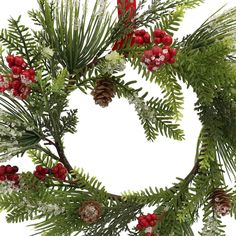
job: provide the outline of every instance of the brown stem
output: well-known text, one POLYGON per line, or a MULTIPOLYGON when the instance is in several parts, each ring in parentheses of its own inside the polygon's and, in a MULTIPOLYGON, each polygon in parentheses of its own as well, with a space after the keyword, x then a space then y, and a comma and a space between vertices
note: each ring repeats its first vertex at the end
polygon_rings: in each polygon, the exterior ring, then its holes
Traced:
POLYGON ((45 142, 46 141, 48 142, 44 145, 51 145, 55 146, 55 143, 51 140, 47 138, 44 138, 45 142))
POLYGON ((64 151, 62 147, 61 149, 61 145, 57 142, 55 142, 55 147, 57 151, 60 158, 59 161, 65 166, 69 173, 70 172, 73 170, 73 169, 66 157, 64 151))
POLYGON ((192 181, 193 177, 198 173, 200 167, 199 163, 200 165, 200 160, 197 160, 195 164, 189 174, 186 176, 185 180, 187 180, 188 184, 192 181))
MULTIPOLYGON (((69 172, 73 171, 73 169, 66 157, 64 151, 61 147, 57 141, 55 144, 55 146, 57 151, 60 158, 59 161, 65 166, 68 171, 69 172)), ((119 195, 114 194, 110 193, 108 193, 110 197, 114 200, 121 200, 121 196, 119 195)), ((73 185, 76 185, 76 181, 63 181, 71 184, 73 185)))

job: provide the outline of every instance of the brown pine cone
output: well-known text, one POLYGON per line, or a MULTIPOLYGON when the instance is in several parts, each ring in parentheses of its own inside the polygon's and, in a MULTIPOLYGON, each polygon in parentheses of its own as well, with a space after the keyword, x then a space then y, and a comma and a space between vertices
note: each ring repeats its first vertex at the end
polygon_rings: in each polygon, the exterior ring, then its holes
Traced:
POLYGON ((92 200, 88 201, 83 202, 81 206, 78 211, 80 218, 85 222, 89 224, 97 222, 100 217, 101 217, 102 213, 102 206, 99 202, 92 200))
POLYGON ((114 85, 112 81, 113 80, 107 79, 100 79, 96 81, 96 85, 94 89, 91 93, 92 96, 93 94, 94 99, 96 104, 98 104, 102 107, 107 107, 108 105, 112 100, 112 99, 115 95, 115 90, 114 85))
POLYGON ((231 203, 230 196, 222 189, 216 189, 211 195, 210 197, 212 206, 215 212, 219 215, 224 216, 228 214, 231 208, 231 203))

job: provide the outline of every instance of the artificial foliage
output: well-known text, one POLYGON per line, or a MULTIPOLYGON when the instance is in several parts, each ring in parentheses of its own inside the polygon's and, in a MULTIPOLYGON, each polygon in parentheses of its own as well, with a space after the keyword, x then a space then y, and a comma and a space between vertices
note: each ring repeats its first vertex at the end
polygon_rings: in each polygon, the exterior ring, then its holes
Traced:
POLYGON ((233 183, 236 176, 236 59, 235 54, 236 8, 227 9, 223 7, 207 19, 197 30, 181 39, 175 37, 175 33, 180 28, 185 12, 199 6, 204 0, 152 0, 148 1, 118 0, 117 7, 112 10, 106 0, 85 1, 69 0, 38 0, 38 9, 29 10, 29 16, 36 25, 35 29, 30 29, 21 22, 21 18, 10 18, 8 28, 0 31, 1 48, 0 67, 0 160, 4 163, 0 167, 0 209, 7 212, 7 222, 12 223, 34 220, 35 235, 54 236, 86 235, 91 236, 116 236, 124 232, 131 236, 194 236, 191 226, 200 218, 200 211, 203 211, 203 230, 198 233, 202 236, 225 235, 221 218, 228 214, 236 217, 236 189, 228 186, 225 181, 228 176, 233 183), (111 104, 114 97, 125 98, 135 108, 147 140, 155 141, 159 134, 177 140, 184 140, 184 133, 178 124, 181 119, 184 99, 182 88, 183 82, 198 95, 195 107, 202 125, 196 147, 195 164, 184 179, 178 178, 171 188, 147 188, 138 192, 129 190, 119 195, 107 192, 101 182, 85 172, 82 168, 72 167, 65 153, 65 144, 63 138, 66 133, 75 134, 78 122, 77 109, 71 109, 68 104, 71 92, 78 90, 94 99, 94 105, 101 105, 101 111, 111 104), (12 166, 7 163, 13 157, 21 157, 27 154, 36 166, 34 171, 23 172, 16 166, 12 166), (135 86, 138 81, 144 79, 161 89, 162 97, 150 97, 145 88, 135 86), (125 76, 125 66, 128 62, 140 76, 135 80, 131 80, 125 76), (148 206, 155 210, 146 215, 144 210, 148 206))

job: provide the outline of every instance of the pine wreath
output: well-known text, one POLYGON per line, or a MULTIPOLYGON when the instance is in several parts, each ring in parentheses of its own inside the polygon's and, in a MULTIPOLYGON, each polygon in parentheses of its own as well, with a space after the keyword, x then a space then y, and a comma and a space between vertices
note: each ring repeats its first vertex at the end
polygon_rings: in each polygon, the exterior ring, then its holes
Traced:
POLYGON ((27 153, 36 166, 34 172, 21 172, 18 167, 4 163, 0 167, 0 209, 8 212, 7 221, 12 223, 28 220, 38 220, 35 224, 36 234, 54 236, 69 235, 108 236, 119 235, 125 231, 127 235, 154 236, 194 236, 191 226, 199 218, 199 210, 203 209, 204 214, 203 218, 204 226, 200 235, 224 235, 221 218, 227 214, 236 215, 236 190, 228 187, 225 182, 226 175, 235 179, 236 169, 236 79, 235 52, 236 8, 225 10, 220 9, 208 19, 193 33, 181 39, 175 39, 174 34, 178 29, 186 11, 201 4, 204 0, 155 0, 149 1, 117 0, 119 19, 115 19, 116 11, 110 13, 107 1, 93 0, 93 13, 87 12, 90 1, 64 0, 53 1, 45 0, 38 0, 39 9, 29 11, 30 18, 39 26, 38 30, 31 30, 21 23, 21 18, 9 19, 9 28, 1 30, 0 87, 0 161, 6 162, 13 157, 20 157, 27 153), (139 192, 128 191, 120 195, 109 193, 95 177, 91 177, 81 169, 73 168, 65 155, 63 138, 66 133, 75 133, 78 121, 76 109, 70 109, 68 105, 70 94, 77 89, 93 98, 95 103, 104 108, 108 106, 114 96, 125 98, 134 105, 148 140, 154 141, 159 134, 177 140, 182 140, 185 136, 178 123, 181 118, 183 99, 180 82, 183 82, 193 89, 198 98, 195 108, 198 112, 202 125, 197 145, 195 163, 188 175, 167 189, 149 188, 139 192), (150 98, 144 88, 135 88, 136 80, 128 81, 123 72, 128 62, 137 70, 142 78, 153 83, 161 88, 163 96, 150 98), (148 214, 142 213, 145 206, 154 206, 154 211, 148 214), (137 226, 129 226, 133 221, 137 226))

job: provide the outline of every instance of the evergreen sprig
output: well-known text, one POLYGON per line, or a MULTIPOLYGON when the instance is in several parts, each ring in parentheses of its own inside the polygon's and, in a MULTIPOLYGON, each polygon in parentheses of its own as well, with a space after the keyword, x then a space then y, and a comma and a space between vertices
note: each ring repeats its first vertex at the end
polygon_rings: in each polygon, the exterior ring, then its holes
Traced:
MULTIPOLYGON (((22 155, 27 152, 33 163, 46 168, 47 177, 43 183, 31 172, 21 173, 18 189, 8 181, 0 181, 0 210, 7 210, 7 222, 22 222, 26 220, 38 220, 34 225, 36 231, 35 235, 51 236, 74 235, 118 236, 125 230, 129 236, 137 235, 144 236, 145 232, 139 232, 129 224, 143 213, 143 207, 152 206, 159 219, 151 231, 167 236, 193 236, 192 224, 199 219, 199 210, 203 209, 204 213, 203 220, 204 226, 199 235, 205 236, 210 234, 224 236, 224 229, 220 217, 212 202, 212 195, 217 189, 227 196, 224 200, 232 207, 231 213, 236 215, 236 193, 226 185, 225 172, 235 179, 236 165, 236 100, 235 83, 236 66, 235 52, 236 8, 231 9, 222 13, 218 11, 203 23, 197 30, 180 41, 176 39, 174 44, 178 51, 176 64, 164 65, 155 72, 148 71, 140 61, 145 47, 130 44, 131 38, 127 39, 126 45, 115 55, 110 53, 110 49, 118 40, 126 38, 136 28, 160 28, 173 35, 178 29, 186 11, 199 5, 204 0, 152 0, 145 11, 146 1, 139 2, 134 20, 130 20, 129 12, 123 12, 118 21, 114 17, 114 11, 109 13, 106 0, 102 6, 99 0, 94 1, 91 14, 87 9, 89 2, 85 0, 83 5, 77 0, 62 0, 56 1, 38 0, 39 10, 29 11, 30 18, 40 27, 39 31, 32 31, 21 23, 19 18, 9 20, 9 27, 0 32, 1 54, 6 48, 10 53, 22 55, 30 66, 37 70, 37 83, 33 84, 31 93, 27 100, 22 101, 7 93, 0 94, 0 159, 22 155), (150 187, 140 191, 127 191, 120 195, 109 193, 99 180, 81 169, 73 168, 67 158, 64 145, 64 137, 66 133, 75 133, 78 122, 77 109, 69 108, 69 95, 77 88, 86 94, 95 89, 98 81, 103 79, 110 80, 117 98, 126 98, 135 108, 148 140, 154 141, 159 134, 181 141, 185 137, 177 122, 180 120, 183 104, 182 81, 198 95, 195 107, 203 127, 198 139, 194 166, 185 178, 180 178, 169 188, 150 187), (150 97, 143 87, 137 87, 137 80, 127 80, 123 71, 125 62, 130 62, 132 67, 146 80, 160 87, 163 97, 150 97), (80 213, 83 203, 88 200, 96 202, 101 205, 102 211, 101 217, 91 224, 86 223, 80 213), (55 167, 60 162, 67 170, 68 174, 66 179, 57 178, 55 167), (118 60, 121 66, 107 69, 109 62, 106 53, 118 60)), ((10 78, 11 71, 6 65, 3 55, 0 59, 0 72, 10 78)), ((11 79, 22 80, 16 74, 11 79)), ((104 94, 109 97, 109 91, 105 90, 104 94)), ((101 85, 99 92, 105 89, 101 85)))
POLYGON ((32 33, 29 28, 20 23, 21 19, 20 15, 17 19, 11 18, 9 21, 9 25, 8 29, 5 29, 1 30, 0 37, 0 41, 10 52, 14 52, 19 54, 23 56, 26 60, 30 67, 37 67, 39 64, 41 56, 40 48, 32 33))

